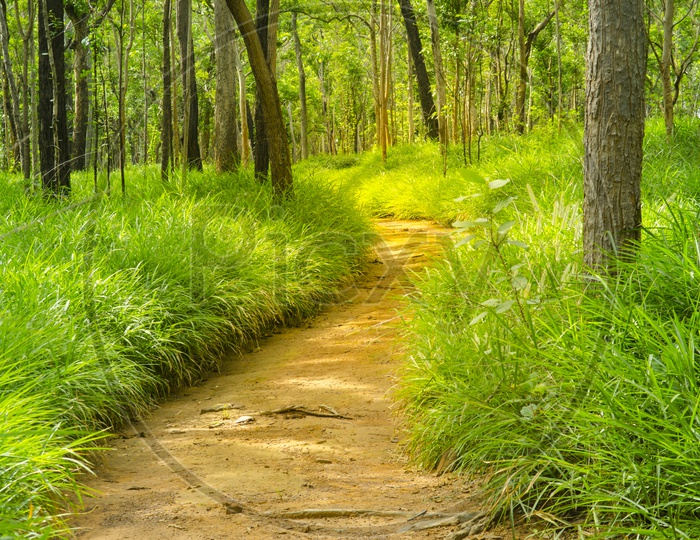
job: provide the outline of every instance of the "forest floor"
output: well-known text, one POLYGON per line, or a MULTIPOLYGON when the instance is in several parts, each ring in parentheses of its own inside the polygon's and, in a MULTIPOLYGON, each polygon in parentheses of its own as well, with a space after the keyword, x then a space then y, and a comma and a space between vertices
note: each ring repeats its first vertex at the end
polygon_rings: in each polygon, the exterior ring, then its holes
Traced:
MULTIPOLYGON (((80 539, 154 539, 389 538, 445 538, 454 527, 409 531, 404 528, 437 519, 429 513, 460 514, 463 520, 480 511, 475 486, 457 475, 428 473, 411 468, 402 455, 400 421, 392 407, 391 390, 404 357, 398 340, 399 318, 411 288, 406 275, 424 268, 439 254, 446 231, 425 223, 381 220, 377 224, 382 239, 376 248, 376 259, 339 301, 299 328, 278 329, 249 352, 225 360, 220 371, 194 387, 181 390, 162 403, 149 417, 134 423, 109 442, 110 451, 85 483, 97 493, 85 501, 85 512, 70 521, 80 539), (373 510, 382 515, 346 515, 328 510, 373 510), (230 409, 202 412, 224 404, 230 409)), ((492 530, 469 538, 513 538, 511 532, 492 530)))

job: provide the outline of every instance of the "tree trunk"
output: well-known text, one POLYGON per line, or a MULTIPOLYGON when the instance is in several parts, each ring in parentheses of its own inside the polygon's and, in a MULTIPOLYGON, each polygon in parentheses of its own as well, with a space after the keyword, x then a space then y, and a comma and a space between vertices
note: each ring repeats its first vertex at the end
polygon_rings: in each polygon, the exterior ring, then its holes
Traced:
MULTIPOLYGON (((261 97, 258 92, 256 96, 254 122, 255 127, 254 132, 253 155, 254 153, 254 173, 256 178, 262 182, 266 181, 268 176, 269 162, 269 150, 264 119, 263 106, 261 97)), ((256 5, 256 16, 255 25, 258 36, 266 62, 269 62, 268 37, 269 9, 269 0, 257 0, 256 5)))
POLYGON ((295 11, 292 14, 292 29, 299 82, 300 118, 300 135, 301 159, 308 159, 308 121, 307 110, 306 87, 306 77, 303 63, 300 39, 299 38, 297 24, 297 15, 295 11))
POLYGON ((39 0, 39 102, 38 107, 40 123, 39 132, 40 163, 42 174, 42 182, 45 190, 55 196, 65 196, 70 189, 70 154, 66 113, 66 103, 65 80, 63 6, 62 0, 39 0))
POLYGON ((660 72, 662 87, 664 117, 667 139, 671 141, 674 131, 674 102, 673 87, 671 81, 671 70, 673 46, 673 34, 675 5, 674 0, 664 0, 665 7, 663 21, 663 39, 662 54, 660 64, 660 72))
POLYGON ((9 51, 9 32, 7 24, 6 4, 4 0, 0 0, 0 46, 2 49, 2 62, 9 91, 10 102, 10 108, 8 112, 15 126, 17 152, 20 158, 24 178, 28 179, 30 175, 30 161, 29 156, 26 152, 25 139, 28 135, 24 130, 22 120, 20 116, 20 99, 12 68, 12 64, 9 51))
POLYGON ((177 34, 180 45, 182 78, 183 82, 184 110, 185 125, 183 125, 183 135, 184 159, 190 169, 202 170, 202 160, 198 137, 199 116, 197 87, 195 69, 195 60, 191 18, 192 8, 191 0, 178 0, 177 19, 177 34))
POLYGON ((290 152, 277 86, 276 79, 271 72, 259 37, 255 29, 251 14, 245 4, 244 0, 226 0, 244 39, 262 108, 268 136, 270 155, 272 182, 273 189, 277 197, 283 197, 291 194, 293 184, 290 152))
POLYGON ((237 122, 236 72, 234 21, 230 11, 226 5, 225 0, 215 0, 215 31, 216 87, 214 121, 214 153, 216 168, 220 172, 237 170, 240 160, 238 151, 237 122))
POLYGON ((74 30, 73 48, 74 52, 73 66, 74 98, 73 138, 71 147, 72 159, 72 170, 81 172, 86 166, 86 149, 89 102, 89 86, 88 75, 89 71, 88 60, 88 50, 86 44, 89 33, 89 27, 88 20, 89 12, 86 6, 79 2, 68 2, 65 7, 66 13, 72 22, 74 30))
POLYGON ((235 62, 239 87, 239 113, 241 125, 241 162, 243 166, 248 165, 250 153, 250 148, 248 116, 248 109, 246 97, 246 89, 247 89, 245 72, 236 41, 233 39, 232 44, 234 48, 235 62))
POLYGON ((587 56, 586 87, 587 96, 585 124, 584 191, 584 262, 594 269, 604 270, 610 266, 610 253, 615 252, 629 258, 640 238, 641 216, 640 188, 642 167, 644 124, 644 98, 646 67, 646 38, 644 28, 644 0, 590 0, 589 27, 590 35, 587 56))
POLYGON ((427 129, 427 136, 434 140, 439 140, 439 128, 435 105, 431 91, 430 82, 423 55, 423 49, 415 18, 414 12, 410 0, 399 0, 399 2, 406 30, 408 47, 411 57, 418 87, 419 96, 423 115, 423 119, 427 129))
POLYGON ((431 32, 431 38, 435 69, 436 90, 437 100, 437 109, 439 132, 439 138, 444 152, 446 151, 447 143, 447 125, 444 109, 446 102, 446 80, 443 66, 439 34, 439 26, 435 7, 434 0, 427 0, 428 14, 431 32))
POLYGON ((163 17, 163 54, 162 71, 163 89, 161 140, 161 177, 163 181, 167 181, 172 168, 173 160, 172 101, 171 50, 171 0, 164 0, 163 17))

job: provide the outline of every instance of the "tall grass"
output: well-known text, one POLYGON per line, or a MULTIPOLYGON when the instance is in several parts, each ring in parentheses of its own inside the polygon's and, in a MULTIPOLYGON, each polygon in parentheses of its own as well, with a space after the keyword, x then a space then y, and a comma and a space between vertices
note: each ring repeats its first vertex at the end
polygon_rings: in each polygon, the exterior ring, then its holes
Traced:
MULTIPOLYGON (((0 178, 0 200, 5 210, 0 243, 0 533, 4 537, 52 537, 64 531, 59 515, 71 505, 66 493, 80 494, 83 488, 75 481, 76 473, 86 470, 86 451, 95 448, 104 429, 116 427, 127 418, 145 413, 158 397, 178 386, 194 382, 206 372, 217 367, 223 353, 241 346, 273 324, 294 322, 318 309, 359 267, 374 238, 367 220, 356 210, 350 196, 319 181, 298 180, 295 199, 277 205, 270 190, 245 175, 219 177, 191 174, 187 185, 163 185, 153 171, 135 171, 129 176, 128 194, 86 200, 86 204, 56 203, 24 195, 21 184, 11 177, 0 178)), ((75 201, 90 195, 90 178, 78 178, 74 191, 75 201)))
MULTIPOLYGON (((508 233, 517 245, 499 242, 477 230, 484 243, 456 248, 419 283, 420 295, 407 331, 410 356, 399 393, 407 411, 408 451, 417 462, 429 467, 448 464, 456 469, 485 476, 484 489, 494 515, 539 517, 575 537, 618 538, 700 538, 700 360, 697 343, 700 326, 700 257, 697 153, 686 153, 698 138, 698 124, 686 123, 671 146, 665 145, 660 124, 648 126, 644 175, 644 217, 647 228, 636 261, 621 264, 615 278, 585 274, 581 262, 580 169, 553 169, 560 157, 540 155, 509 159, 488 165, 512 180, 507 194, 518 200, 504 212, 516 223, 508 233), (540 162, 539 179, 519 163, 540 162)), ((517 143, 530 153, 533 147, 527 139, 517 143)), ((488 217, 493 200, 482 211, 488 217)))

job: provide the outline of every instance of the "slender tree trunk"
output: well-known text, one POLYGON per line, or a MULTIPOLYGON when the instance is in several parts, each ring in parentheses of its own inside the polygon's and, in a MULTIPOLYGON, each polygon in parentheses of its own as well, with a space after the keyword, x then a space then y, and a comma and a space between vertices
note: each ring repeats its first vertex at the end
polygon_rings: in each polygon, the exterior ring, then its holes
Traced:
POLYGON ((411 4, 410 0, 399 0, 399 2, 406 30, 408 47, 413 64, 416 78, 423 117, 427 130, 427 136, 434 140, 439 140, 439 128, 435 105, 431 91, 430 82, 423 55, 423 49, 415 18, 414 10, 411 4))
POLYGON ((297 149, 295 136, 294 125, 294 121, 292 111, 292 106, 291 102, 287 102, 287 107, 288 117, 290 136, 292 144, 292 161, 294 162, 296 158, 297 154, 297 149))
POLYGON ((161 139, 161 177, 163 181, 167 181, 172 168, 173 160, 172 105, 172 85, 171 62, 171 10, 172 12, 171 0, 164 0, 163 17, 163 33, 162 37, 163 51, 162 71, 163 89, 161 139))
POLYGON ((303 62, 300 39, 299 38, 297 24, 297 12, 292 12, 292 29, 299 82, 300 119, 300 135, 301 159, 308 159, 308 122, 307 109, 306 86, 306 77, 303 62))
POLYGON ((39 137, 40 159, 43 186, 46 191, 55 196, 65 196, 70 189, 70 154, 66 113, 66 100, 65 81, 63 7, 63 0, 39 0, 39 137))
MULTIPOLYGON (((254 122, 255 123, 253 151, 254 157, 254 167, 255 177, 262 182, 266 181, 268 177, 269 161, 269 151, 261 95, 256 95, 254 122)), ((266 62, 269 62, 269 51, 268 32, 270 0, 257 0, 256 5, 256 18, 255 23, 256 29, 266 62)))
MULTIPOLYGON (((18 31, 22 40, 23 61, 22 63, 21 94, 22 103, 21 130, 24 135, 21 143, 23 147, 21 151, 25 159, 22 163, 22 170, 24 178, 28 180, 31 178, 32 170, 31 137, 29 118, 31 109, 30 104, 30 96, 34 91, 34 84, 30 83, 30 60, 34 62, 34 28, 35 6, 33 1, 28 2, 27 11, 28 20, 26 30, 23 26, 19 12, 19 1, 15 0, 14 7, 18 31)), ((27 182, 25 187, 30 188, 30 182, 27 182)))
POLYGON ((673 45, 673 33, 675 9, 675 4, 674 0, 664 0, 663 33, 663 38, 662 53, 660 65, 660 71, 662 87, 664 117, 667 139, 671 141, 674 131, 674 97, 673 87, 671 81, 671 76, 673 45))
POLYGON ((407 60, 408 76, 407 99, 408 110, 407 114, 408 118, 408 143, 412 145, 415 141, 414 109, 414 88, 413 84, 414 72, 413 62, 411 56, 410 48, 409 47, 407 60))
POLYGON ((24 131, 22 120, 20 114, 20 99, 12 68, 12 64, 9 51, 9 32, 7 24, 7 17, 5 0, 0 0, 0 46, 2 49, 2 62, 9 91, 10 101, 10 108, 9 113, 15 126, 15 130, 17 150, 25 179, 28 179, 30 174, 30 161, 29 157, 26 153, 25 138, 29 135, 24 131))
POLYGON ((74 102, 74 109, 72 151, 72 167, 74 171, 83 171, 86 166, 86 150, 89 102, 89 89, 88 72, 89 74, 87 39, 89 35, 89 12, 86 5, 79 2, 68 2, 65 7, 66 13, 72 22, 74 31, 73 47, 74 51, 73 62, 74 102))
POLYGON ((526 117, 525 103, 527 87, 527 73, 528 57, 526 49, 525 28, 525 0, 519 0, 518 23, 518 31, 519 75, 516 90, 516 96, 515 115, 516 121, 515 126, 518 133, 522 134, 525 129, 525 115, 526 117))
POLYGON ((375 137, 377 146, 381 146, 381 126, 380 97, 380 78, 377 47, 377 31, 378 9, 377 0, 372 0, 371 7, 370 36, 370 51, 372 75, 372 87, 373 103, 375 119, 375 137))
POLYGON ((447 125, 444 108, 446 103, 446 79, 443 65, 439 33, 439 26, 435 7, 434 0, 427 0, 428 14, 431 32, 431 37, 435 71, 437 103, 437 110, 440 140, 444 154, 446 152, 447 144, 447 125))
POLYGON ((272 185, 277 197, 282 197, 290 195, 293 187, 290 151, 278 92, 276 79, 272 73, 266 59, 262 45, 254 26, 251 14, 245 4, 244 0, 227 0, 227 4, 236 21, 245 42, 259 97, 263 106, 264 120, 267 130, 270 154, 272 185))
POLYGON ((246 98, 246 77, 245 72, 236 40, 234 39, 232 43, 234 50, 236 68, 239 87, 239 113, 241 125, 241 161, 243 166, 248 164, 250 157, 250 145, 248 123, 248 110, 246 98))
POLYGON ((379 36, 380 40, 379 47, 380 76, 379 95, 379 141, 382 154, 382 160, 386 162, 387 156, 387 151, 389 144, 388 108, 389 94, 389 49, 390 33, 387 0, 381 0, 380 7, 380 15, 379 36))
POLYGON ((602 270, 610 266, 609 254, 615 251, 625 257, 629 257, 640 239, 641 219, 640 185, 642 168, 644 125, 644 98, 646 67, 646 38, 644 28, 644 0, 591 0, 589 10, 589 42, 587 55, 584 178, 584 261, 590 267, 602 270))
POLYGON ((192 10, 192 0, 178 0, 177 19, 177 33, 180 46, 182 79, 183 83, 184 109, 183 141, 184 153, 183 159, 187 162, 187 167, 191 169, 202 170, 202 160, 198 137, 199 112, 197 88, 195 69, 195 60, 191 18, 192 10))
POLYGON ((236 74, 236 57, 234 26, 235 22, 224 0, 216 0, 215 5, 216 82, 215 108, 214 119, 214 154, 217 171, 232 171, 237 169, 240 161, 240 156, 238 152, 237 121, 236 74))

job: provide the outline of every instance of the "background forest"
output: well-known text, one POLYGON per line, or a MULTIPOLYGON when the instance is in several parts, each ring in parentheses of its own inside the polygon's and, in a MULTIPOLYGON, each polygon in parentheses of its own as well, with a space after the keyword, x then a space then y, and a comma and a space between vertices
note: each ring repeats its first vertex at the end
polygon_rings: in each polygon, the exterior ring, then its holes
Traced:
POLYGON ((697 237, 700 133, 698 124, 700 23, 696 1, 647 1, 643 9, 647 43, 644 107, 647 119, 640 207, 644 224, 633 256, 615 260, 613 270, 584 263, 582 215, 588 4, 579 1, 257 0, 247 27, 245 1, 0 0, 0 43, 2 60, 0 295, 0 537, 45 538, 67 533, 66 514, 81 505, 81 478, 106 432, 145 412, 173 388, 195 382, 231 349, 239 350, 274 324, 293 324, 317 310, 359 271, 375 239, 369 216, 431 219, 456 228, 444 261, 416 280, 417 292, 406 329, 408 359, 397 394, 406 414, 406 450, 416 464, 480 475, 492 520, 532 519, 548 538, 697 538, 700 489, 697 355, 700 259, 697 237), (251 52, 250 36, 256 35, 260 56, 251 52))

